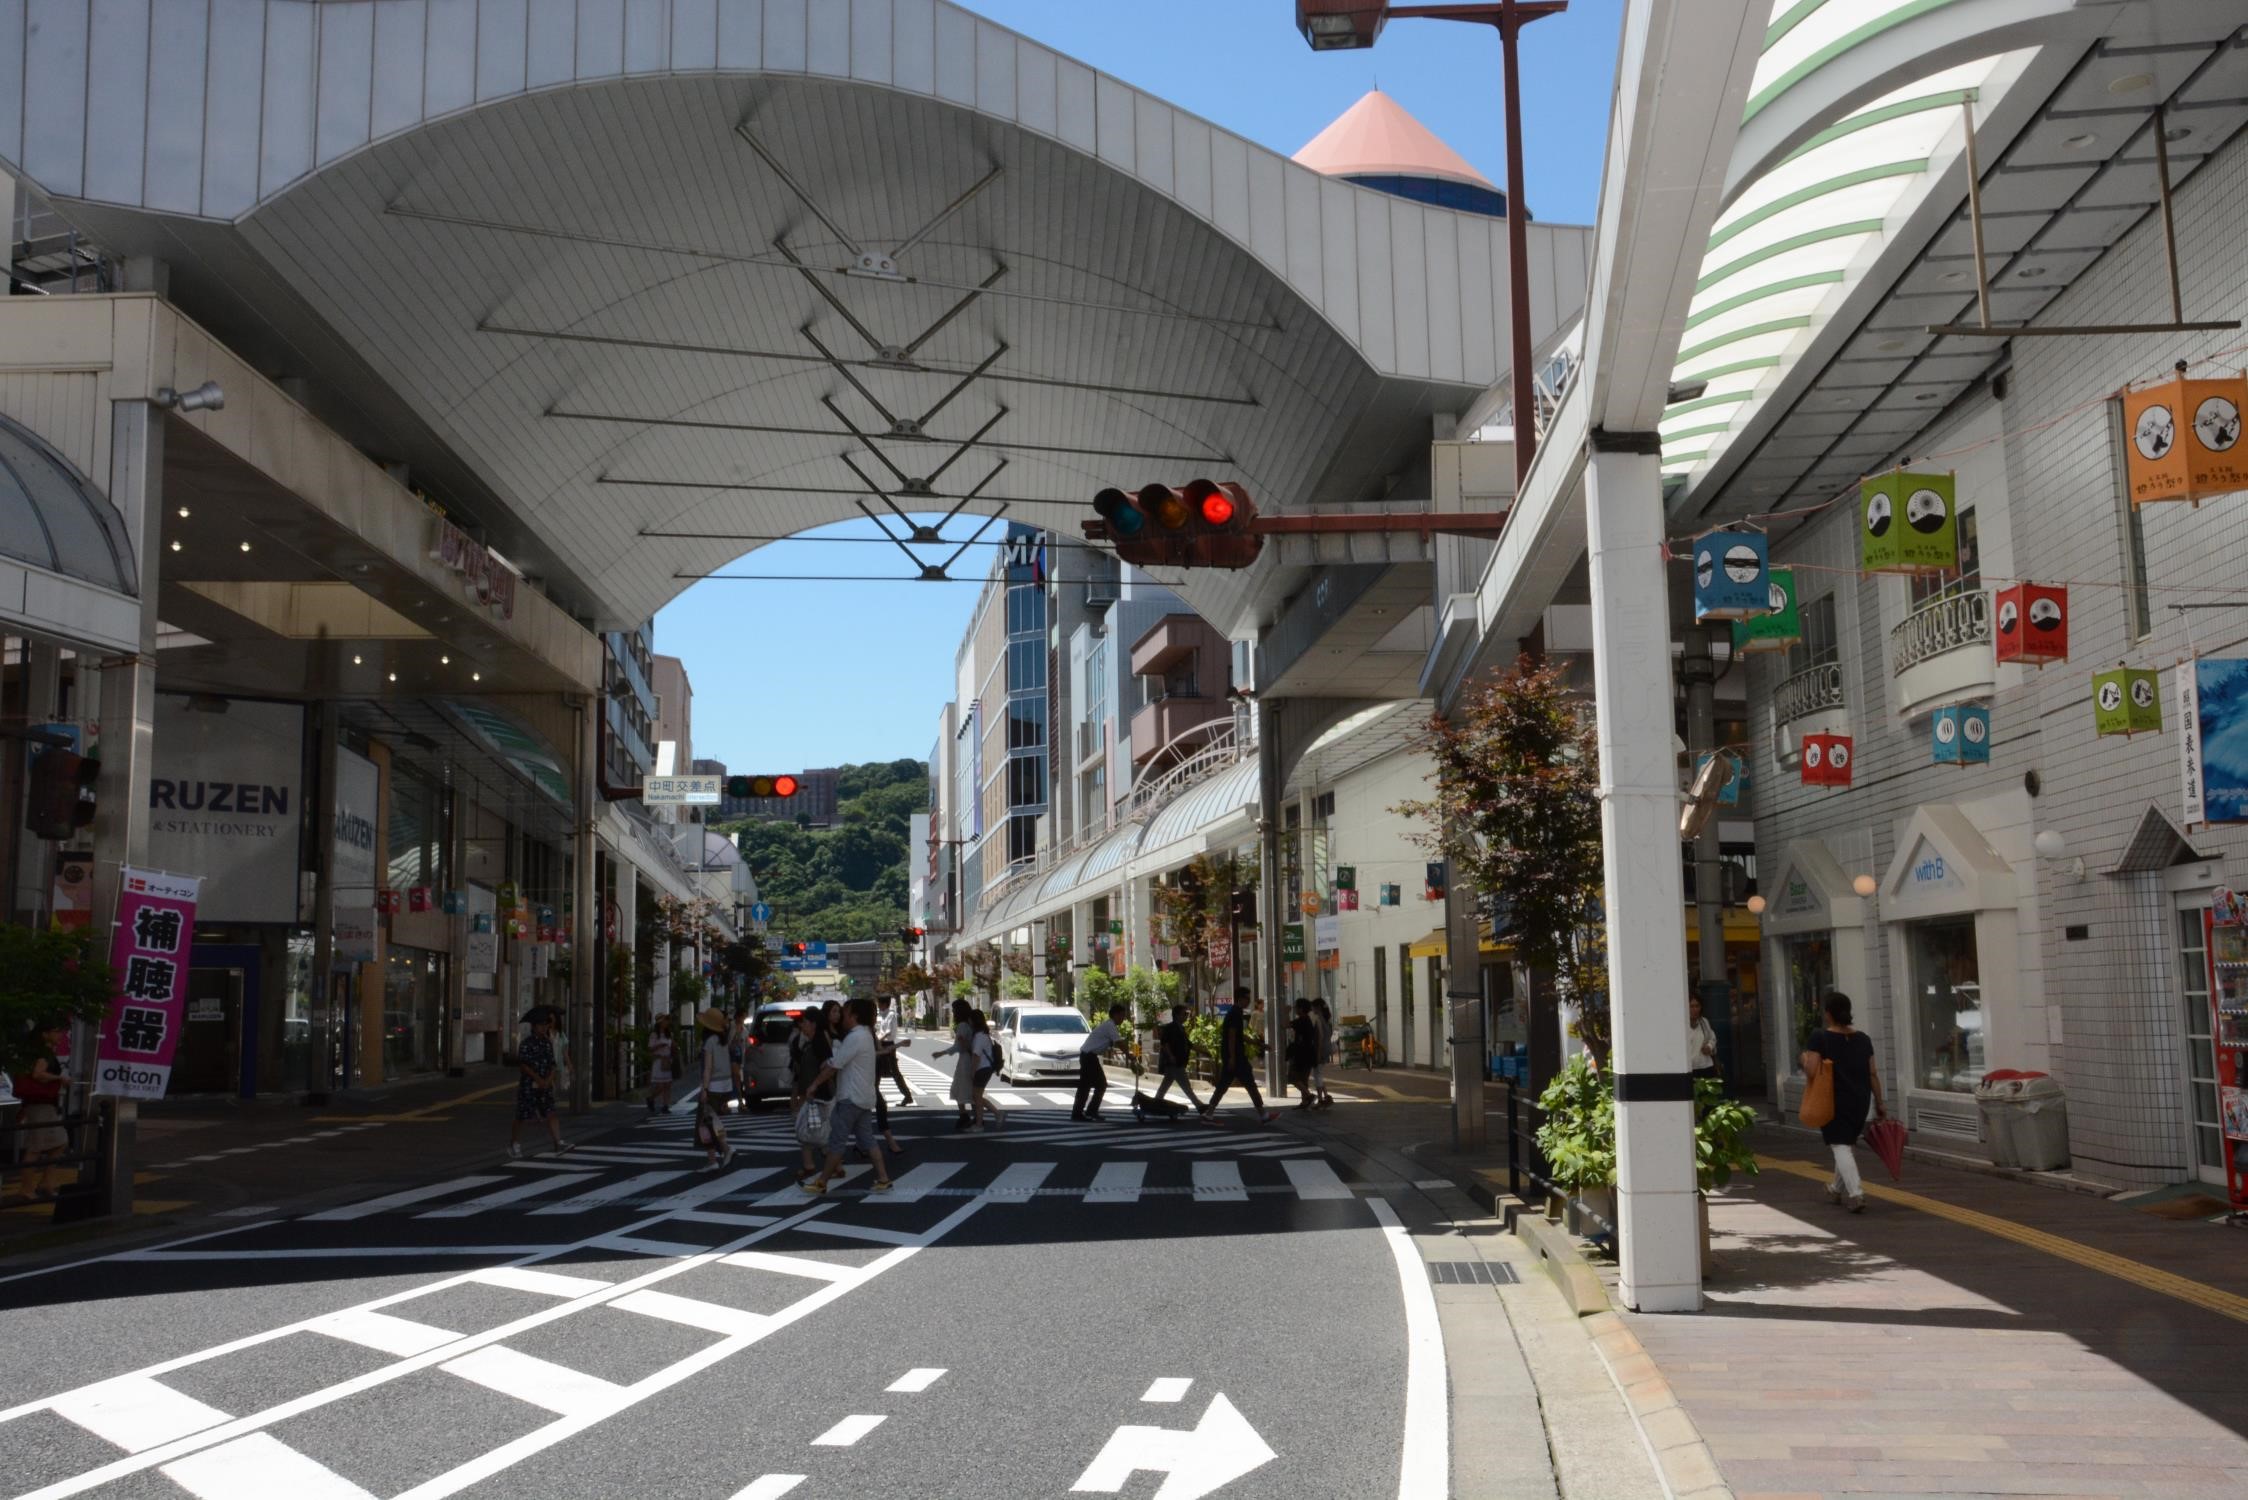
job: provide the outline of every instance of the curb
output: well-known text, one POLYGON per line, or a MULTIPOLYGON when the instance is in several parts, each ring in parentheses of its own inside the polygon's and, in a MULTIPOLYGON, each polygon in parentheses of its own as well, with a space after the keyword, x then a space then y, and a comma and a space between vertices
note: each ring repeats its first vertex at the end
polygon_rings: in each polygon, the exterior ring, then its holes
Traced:
POLYGON ((1735 1500, 1735 1492, 1724 1478, 1713 1453, 1654 1362, 1618 1313, 1605 1309, 1587 1316, 1584 1325, 1606 1370, 1622 1396, 1647 1445, 1667 1493, 1677 1500, 1735 1500))

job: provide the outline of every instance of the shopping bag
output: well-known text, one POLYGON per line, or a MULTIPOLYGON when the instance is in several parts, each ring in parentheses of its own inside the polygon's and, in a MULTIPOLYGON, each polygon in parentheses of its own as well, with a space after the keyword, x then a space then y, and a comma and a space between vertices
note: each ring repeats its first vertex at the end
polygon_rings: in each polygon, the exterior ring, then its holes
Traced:
POLYGON ((822 1101, 809 1098, 799 1109, 794 1123, 795 1137, 800 1144, 822 1149, 827 1143, 829 1132, 828 1106, 822 1101))
POLYGON ((1886 1116, 1870 1122, 1865 1131, 1866 1142, 1887 1168, 1893 1181, 1901 1180, 1901 1164, 1909 1133, 1895 1118, 1886 1116))
POLYGON ((1799 1120, 1803 1125, 1813 1128, 1823 1127, 1834 1118, 1835 1110, 1832 1060, 1822 1059, 1816 1072, 1809 1080, 1799 1108, 1799 1120))

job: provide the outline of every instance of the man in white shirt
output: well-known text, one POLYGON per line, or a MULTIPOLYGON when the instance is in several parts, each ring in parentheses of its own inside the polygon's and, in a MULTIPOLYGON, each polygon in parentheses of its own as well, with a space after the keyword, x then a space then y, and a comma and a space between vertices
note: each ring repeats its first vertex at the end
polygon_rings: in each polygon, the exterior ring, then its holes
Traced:
POLYGON ((877 1090, 885 1077, 895 1083, 900 1091, 902 1104, 911 1105, 914 1095, 903 1078, 899 1064, 897 1034, 899 1023, 896 1000, 884 1000, 877 1014, 874 1026, 877 1051, 877 1090))
POLYGON ((1120 1026, 1129 1013, 1123 1004, 1110 1007, 1109 1018, 1093 1029, 1080 1048, 1080 1074, 1072 1114, 1072 1120, 1101 1120, 1100 1106, 1107 1087, 1103 1056, 1121 1040, 1120 1026))
POLYGON ((831 1077, 835 1082, 833 1109, 824 1170, 800 1186, 807 1195, 819 1196, 839 1173, 844 1150, 854 1142, 872 1163, 875 1176, 872 1192, 891 1191, 889 1174, 874 1131, 874 1109, 877 1097, 877 1057, 874 1032, 875 1013, 872 999, 858 998, 847 1001, 838 1014, 839 1034, 830 1057, 810 1087, 814 1095, 831 1077))

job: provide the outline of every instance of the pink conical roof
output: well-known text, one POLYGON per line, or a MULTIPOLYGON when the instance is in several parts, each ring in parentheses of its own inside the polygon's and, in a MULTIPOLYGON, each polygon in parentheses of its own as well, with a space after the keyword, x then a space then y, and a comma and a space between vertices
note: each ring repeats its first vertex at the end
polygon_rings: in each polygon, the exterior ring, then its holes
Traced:
POLYGON ((1365 95, 1301 149, 1293 160, 1327 176, 1397 175, 1451 181, 1495 190, 1492 184, 1391 97, 1376 88, 1365 95))

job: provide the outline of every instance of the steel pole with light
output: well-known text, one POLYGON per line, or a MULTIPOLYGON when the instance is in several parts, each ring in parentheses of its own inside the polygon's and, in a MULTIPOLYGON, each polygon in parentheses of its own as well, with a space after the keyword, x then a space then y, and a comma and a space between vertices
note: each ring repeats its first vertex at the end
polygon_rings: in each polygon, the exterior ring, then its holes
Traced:
POLYGON ((1377 0, 1296 0, 1297 27, 1315 51, 1370 49, 1388 20, 1421 18, 1461 21, 1494 26, 1502 39, 1506 149, 1506 218, 1509 265, 1511 369, 1515 470, 1518 493, 1525 480, 1536 449, 1535 413, 1530 332, 1518 53, 1520 29, 1535 20, 1566 11, 1566 0, 1488 0, 1479 4, 1390 5, 1377 0))

